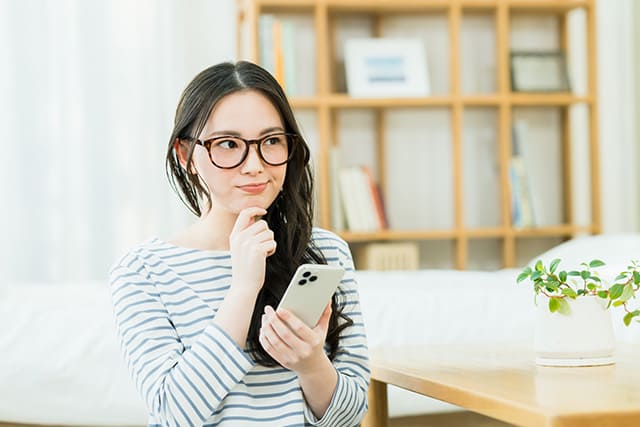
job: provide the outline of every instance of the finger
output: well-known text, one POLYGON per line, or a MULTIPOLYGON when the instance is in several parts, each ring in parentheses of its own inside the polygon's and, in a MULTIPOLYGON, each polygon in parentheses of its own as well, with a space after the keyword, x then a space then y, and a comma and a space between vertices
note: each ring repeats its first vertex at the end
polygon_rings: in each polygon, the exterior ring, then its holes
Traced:
POLYGON ((276 252, 277 248, 277 243, 274 239, 270 241, 266 242, 263 244, 266 256, 268 257, 272 255, 276 252))
POLYGON ((254 222, 246 227, 243 231, 249 232, 247 233, 257 234, 264 231, 270 231, 268 224, 265 220, 261 219, 259 219, 254 222))
MULTIPOLYGON (((273 231, 267 228, 263 230, 258 232, 257 232, 253 238, 255 242, 260 243, 274 240, 274 235, 273 231)), ((244 231, 248 233, 252 226, 246 230, 244 231)))
POLYGON ((265 347, 271 355, 275 357, 277 355, 280 360, 287 359, 285 360, 290 360, 293 354, 292 350, 289 346, 276 332, 273 327, 273 318, 268 315, 265 315, 267 319, 265 325, 261 329, 260 334, 266 341, 269 348, 265 347))
POLYGON ((326 333, 328 329, 329 323, 331 316, 332 312, 331 301, 330 301, 325 308, 315 328, 319 328, 326 333))
POLYGON ((291 330, 287 324, 278 318, 278 316, 274 316, 274 319, 270 322, 270 326, 274 332, 285 345, 290 349, 297 354, 305 347, 306 343, 297 336, 295 332, 291 330))
POLYGON ((306 324, 290 311, 285 309, 278 309, 276 317, 280 319, 283 324, 291 333, 295 335, 297 339, 302 341, 309 342, 314 338, 313 332, 306 324))
POLYGON ((241 210, 232 230, 232 234, 239 232, 245 229, 256 222, 255 219, 266 214, 268 212, 264 209, 259 207, 251 207, 241 210))
POLYGON ((276 250, 278 246, 278 242, 277 242, 274 240, 272 241, 273 245, 273 249, 271 249, 267 250, 267 255, 268 257, 276 253, 276 250))

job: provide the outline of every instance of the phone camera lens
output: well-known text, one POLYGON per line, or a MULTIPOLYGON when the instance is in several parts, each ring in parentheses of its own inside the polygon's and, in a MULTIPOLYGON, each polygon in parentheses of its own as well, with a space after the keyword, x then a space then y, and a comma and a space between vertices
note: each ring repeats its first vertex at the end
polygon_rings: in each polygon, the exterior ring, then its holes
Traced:
POLYGON ((299 283, 297 284, 301 286, 306 284, 307 282, 307 280, 306 279, 302 279, 298 282, 299 283))
POLYGON ((303 273, 303 277, 307 278, 308 277, 311 275, 311 272, 307 272, 309 271, 303 273))
POLYGON ((313 281, 317 280, 317 276, 311 276, 309 279, 310 282, 315 282, 313 281))

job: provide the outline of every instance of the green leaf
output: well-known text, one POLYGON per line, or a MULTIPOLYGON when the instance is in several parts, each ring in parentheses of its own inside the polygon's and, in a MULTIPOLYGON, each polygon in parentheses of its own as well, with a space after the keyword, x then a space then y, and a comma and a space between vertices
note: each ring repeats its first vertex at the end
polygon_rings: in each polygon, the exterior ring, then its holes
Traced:
POLYGON ((608 297, 608 292, 605 290, 601 290, 597 292, 597 294, 600 298, 604 298, 603 299, 608 297))
POLYGON ((563 288, 561 293, 571 298, 575 299, 577 296, 576 292, 573 289, 569 288, 563 288))
POLYGON ((621 280, 626 278, 626 273, 622 273, 618 275, 614 280, 615 281, 621 280))
POLYGON ((588 283, 586 287, 591 291, 594 291, 596 289, 596 285, 593 283, 588 283))
POLYGON ((615 284, 609 288, 609 296, 611 300, 614 300, 618 298, 622 295, 624 289, 624 285, 622 284, 615 284))
POLYGON ((628 285, 624 285, 624 288, 619 300, 625 302, 629 300, 633 295, 634 297, 634 292, 632 284, 626 284, 628 285))
POLYGON ((589 267, 591 268, 595 268, 600 267, 605 265, 605 263, 603 261, 599 260, 595 259, 597 260, 593 260, 589 263, 589 267))
POLYGON ((556 312, 559 308, 560 304, 558 300, 558 298, 550 298, 549 300, 548 307, 551 313, 552 313, 556 312))
POLYGON ((630 321, 635 317, 639 317, 640 315, 640 310, 635 310, 632 312, 627 314, 631 315, 630 316, 630 321))
POLYGON ((634 271, 633 274, 633 280, 634 284, 639 284, 640 282, 640 272, 636 271, 634 271))
POLYGON ((562 282, 566 282, 567 278, 567 272, 565 271, 560 271, 559 276, 560 281, 562 282))
POLYGON ((538 260, 535 265, 535 270, 540 272, 544 271, 544 267, 542 261, 543 260, 538 260))
POLYGON ((531 280, 533 280, 534 281, 539 279, 543 274, 543 272, 539 271, 534 271, 531 275, 531 280))
POLYGON ((554 273, 559 264, 561 260, 557 258, 553 260, 550 265, 550 272, 553 273, 554 273))
POLYGON ((596 282, 601 282, 601 280, 598 276, 593 275, 592 274, 591 279, 596 282))
POLYGON ((569 274, 567 275, 572 276, 579 276, 582 274, 578 271, 571 271, 567 273, 569 274))
POLYGON ((580 272, 580 274, 581 278, 585 280, 589 278, 591 275, 589 271, 585 270, 584 270, 580 272))
POLYGON ((565 315, 569 315, 571 312, 571 310, 569 304, 566 299, 559 299, 559 306, 558 310, 561 314, 565 315))
POLYGON ((633 318, 640 315, 640 310, 635 310, 635 311, 627 313, 624 317, 623 320, 626 326, 629 326, 633 318))
POLYGON ((618 307, 625 304, 625 302, 623 301, 618 300, 612 303, 614 304, 611 304, 615 307, 618 307))
POLYGON ((528 278, 530 274, 531 273, 522 272, 517 278, 517 283, 519 283, 528 278))
POLYGON ((546 284, 545 282, 545 286, 548 290, 553 292, 554 291, 559 287, 560 283, 555 280, 549 280, 546 284))
POLYGON ((584 289, 578 289, 577 294, 578 296, 583 295, 587 293, 584 289))

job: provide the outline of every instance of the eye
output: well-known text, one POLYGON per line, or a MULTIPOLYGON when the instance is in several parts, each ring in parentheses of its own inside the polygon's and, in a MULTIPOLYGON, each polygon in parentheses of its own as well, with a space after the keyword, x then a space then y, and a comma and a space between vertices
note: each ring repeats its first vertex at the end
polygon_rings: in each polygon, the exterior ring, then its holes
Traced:
POLYGON ((215 140, 213 144, 212 143, 212 148, 214 148, 226 150, 230 150, 235 149, 239 147, 239 145, 237 141, 233 139, 221 139, 219 140, 215 140))
POLYGON ((281 145, 286 143, 286 136, 284 135, 270 135, 272 136, 268 136, 263 139, 263 145, 272 145, 270 146, 277 145, 281 145))

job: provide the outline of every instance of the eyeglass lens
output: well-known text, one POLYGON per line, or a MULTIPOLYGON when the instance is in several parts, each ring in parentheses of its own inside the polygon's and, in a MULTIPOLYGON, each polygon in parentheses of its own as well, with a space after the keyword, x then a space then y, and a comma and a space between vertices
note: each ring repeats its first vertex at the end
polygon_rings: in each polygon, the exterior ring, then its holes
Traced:
MULTIPOLYGON (((237 166, 244 161, 248 150, 248 145, 246 141, 238 137, 227 136, 211 139, 209 149, 211 158, 215 165, 225 168, 229 168, 237 166)), ((286 134, 273 134, 265 137, 257 144, 260 156, 267 163, 271 165, 280 165, 286 163, 289 155, 288 142, 288 138, 286 134)))

